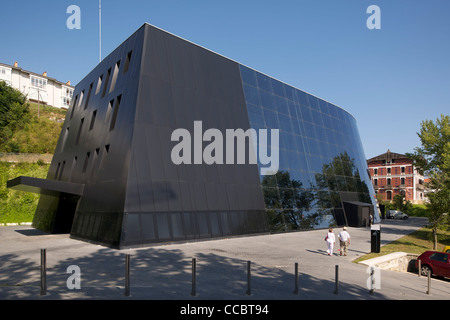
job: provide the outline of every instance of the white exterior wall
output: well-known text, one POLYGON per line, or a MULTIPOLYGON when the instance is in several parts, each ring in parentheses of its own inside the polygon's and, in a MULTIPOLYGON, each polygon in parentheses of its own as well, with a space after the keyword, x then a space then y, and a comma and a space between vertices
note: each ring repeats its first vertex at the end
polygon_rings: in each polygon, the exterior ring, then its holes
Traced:
POLYGON ((73 86, 65 85, 43 75, 34 74, 15 67, 11 67, 0 65, 0 79, 5 81, 14 88, 22 92, 30 100, 38 101, 41 103, 46 103, 47 105, 59 108, 68 108, 68 104, 64 105, 63 100, 71 99, 71 94, 67 95, 67 89, 73 93, 73 86), (39 88, 32 85, 31 77, 42 79, 46 83, 45 88, 39 88))
POLYGON ((415 196, 414 200, 417 201, 414 203, 420 203, 425 200, 426 200, 424 182, 424 177, 417 172, 417 170, 414 170, 415 174, 414 181, 414 196, 415 196))
POLYGON ((59 99, 61 107, 64 108, 68 109, 69 108, 70 100, 72 99, 73 95, 74 88, 65 85, 61 85, 60 93, 60 97, 59 99))
POLYGON ((60 108, 62 107, 61 100, 61 86, 59 83, 55 83, 53 87, 52 85, 53 95, 52 93, 53 99, 53 106, 60 108))
MULTIPOLYGON (((16 71, 18 72, 18 81, 19 87, 17 88, 28 97, 30 90, 30 80, 28 74, 21 73, 20 71, 16 71)), ((13 85, 14 87, 14 82, 13 85)))
POLYGON ((7 67, 0 66, 0 80, 2 80, 6 82, 7 84, 11 85, 12 83, 11 79, 11 75, 12 69, 7 67))

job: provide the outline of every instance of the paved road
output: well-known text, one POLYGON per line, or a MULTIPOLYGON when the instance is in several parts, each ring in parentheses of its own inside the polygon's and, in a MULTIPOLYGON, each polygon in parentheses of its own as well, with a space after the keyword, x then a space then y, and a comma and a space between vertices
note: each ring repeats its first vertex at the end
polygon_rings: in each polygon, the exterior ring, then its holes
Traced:
MULTIPOLYGON (((369 275, 365 266, 350 261, 370 251, 370 230, 366 228, 349 228, 352 239, 348 257, 326 255, 325 230, 245 237, 196 242, 161 245, 144 248, 118 250, 72 239, 67 235, 50 235, 28 226, 0 226, 0 299, 55 300, 79 299, 116 300, 138 300, 142 299, 199 301, 204 300, 389 300, 423 300, 450 299, 450 281, 432 278, 431 295, 427 294, 427 279, 415 274, 381 270, 381 288, 370 294, 366 284, 369 275), (47 294, 40 297, 40 251, 44 247, 47 253, 47 294), (72 274, 66 271, 71 264, 80 267, 80 289, 68 290, 67 281, 72 274), (131 257, 130 296, 124 296, 125 257, 128 253, 131 257), (197 259, 196 295, 191 297, 192 281, 192 257, 197 259), (295 262, 299 267, 299 294, 293 294, 295 262), (251 294, 247 296, 247 261, 251 261, 251 294), (339 265, 339 292, 335 294, 335 265, 339 265)), ((413 217, 405 221, 387 219, 381 223, 381 245, 386 244, 425 225, 426 219, 413 217)))

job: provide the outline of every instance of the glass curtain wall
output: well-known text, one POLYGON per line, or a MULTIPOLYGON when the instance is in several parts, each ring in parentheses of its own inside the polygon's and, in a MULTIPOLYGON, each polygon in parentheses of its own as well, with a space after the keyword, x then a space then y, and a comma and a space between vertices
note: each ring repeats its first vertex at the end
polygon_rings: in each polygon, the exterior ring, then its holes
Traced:
POLYGON ((348 112, 328 102, 241 65, 240 68, 250 125, 254 129, 279 129, 279 169, 276 175, 261 175, 260 179, 270 226, 272 232, 283 232, 291 230, 307 230, 345 224, 343 208, 343 199, 373 204, 376 213, 376 207, 372 198, 374 193, 367 170, 367 166, 355 119, 348 112))

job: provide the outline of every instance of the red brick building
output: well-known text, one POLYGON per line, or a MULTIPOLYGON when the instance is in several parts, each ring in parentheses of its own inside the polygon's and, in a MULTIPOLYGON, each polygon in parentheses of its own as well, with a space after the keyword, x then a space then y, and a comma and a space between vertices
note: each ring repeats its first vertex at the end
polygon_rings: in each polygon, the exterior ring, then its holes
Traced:
POLYGON ((418 173, 413 164, 413 160, 402 154, 394 153, 389 150, 385 153, 367 160, 370 175, 376 193, 380 195, 383 200, 393 200, 394 196, 398 194, 402 194, 405 196, 405 200, 408 200, 415 204, 422 204, 425 196, 424 177, 418 173))

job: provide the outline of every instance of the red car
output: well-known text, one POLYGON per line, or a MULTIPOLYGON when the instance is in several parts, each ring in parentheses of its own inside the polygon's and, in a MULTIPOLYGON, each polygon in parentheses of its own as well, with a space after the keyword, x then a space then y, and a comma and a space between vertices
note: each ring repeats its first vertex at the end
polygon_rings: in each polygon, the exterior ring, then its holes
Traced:
POLYGON ((428 274, 429 269, 433 275, 445 277, 450 278, 450 253, 441 252, 435 251, 426 251, 420 255, 417 259, 415 263, 416 268, 418 268, 418 260, 422 261, 421 262, 421 274, 425 276, 428 274))

